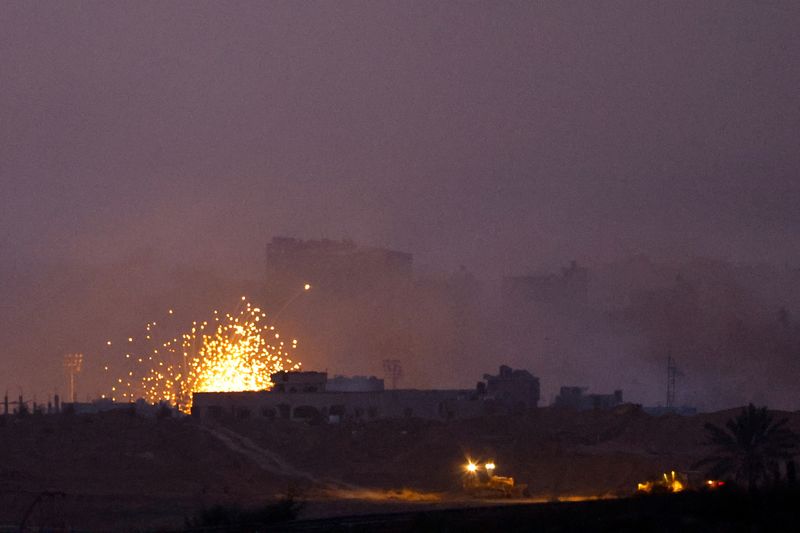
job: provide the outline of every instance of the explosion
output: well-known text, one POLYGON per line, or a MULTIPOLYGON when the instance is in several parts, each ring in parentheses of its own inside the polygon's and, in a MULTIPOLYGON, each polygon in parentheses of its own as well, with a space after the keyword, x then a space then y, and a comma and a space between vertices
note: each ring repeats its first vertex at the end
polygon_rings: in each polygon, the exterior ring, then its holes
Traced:
MULTIPOLYGON (((273 386, 269 375, 284 370, 298 370, 302 364, 293 362, 289 352, 297 348, 297 340, 283 341, 274 326, 267 323, 266 314, 243 298, 235 313, 222 315, 216 310, 209 321, 193 322, 189 330, 172 338, 158 337, 161 330, 168 331, 171 324, 147 323, 143 338, 136 339, 129 337, 125 345, 130 350, 125 354, 123 374, 117 378, 110 395, 112 401, 134 401, 140 397, 151 403, 167 402, 184 412, 190 412, 193 392, 225 392, 267 390, 273 386)), ((170 309, 167 316, 174 317, 174 312, 170 309)), ((114 344, 109 340, 106 345, 111 348, 114 344)), ((107 364, 105 370, 110 371, 107 364)))
POLYGON ((686 487, 686 480, 681 480, 679 476, 676 475, 675 471, 671 471, 670 476, 666 473, 663 474, 663 478, 655 481, 647 481, 644 483, 637 483, 637 491, 645 493, 660 492, 678 493, 683 491, 686 487))

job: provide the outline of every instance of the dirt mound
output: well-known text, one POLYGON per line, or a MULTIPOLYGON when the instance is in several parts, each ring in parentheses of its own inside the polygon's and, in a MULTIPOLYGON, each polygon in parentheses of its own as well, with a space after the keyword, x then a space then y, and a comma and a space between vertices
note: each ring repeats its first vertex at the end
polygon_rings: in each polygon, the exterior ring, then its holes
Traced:
POLYGON ((130 528, 156 524, 181 525, 183 517, 205 504, 221 501, 250 501, 256 498, 265 498, 285 492, 288 482, 287 478, 260 475, 248 459, 228 449, 189 419, 144 419, 117 412, 95 415, 28 416, 20 419, 10 418, 0 430, 0 524, 18 524, 25 512, 38 499, 36 506, 65 524, 83 528, 107 528, 119 524, 130 528))
MULTIPOLYGON (((640 481, 670 470, 686 471, 707 454, 705 422, 721 424, 737 414, 737 410, 688 417, 673 415, 655 417, 630 404, 612 410, 578 412, 546 407, 521 416, 494 416, 443 423, 417 419, 385 420, 356 425, 316 426, 271 423, 259 420, 229 421, 230 428, 279 453, 291 463, 320 475, 369 488, 392 489, 407 487, 427 491, 457 491, 465 459, 493 459, 498 465, 498 474, 514 476, 519 482, 527 483, 535 495, 547 498, 631 492, 640 481)), ((793 429, 800 430, 800 413, 776 413, 776 417, 787 416, 793 429)))
MULTIPOLYGON (((362 424, 314 425, 262 419, 230 420, 218 425, 204 425, 193 419, 143 419, 121 412, 82 416, 32 416, 8 419, 0 428, 0 524, 16 524, 36 500, 35 511, 55 518, 38 518, 51 524, 83 528, 114 529, 181 527, 184 519, 205 505, 234 502, 245 505, 279 497, 290 487, 300 488, 311 501, 308 512, 316 515, 348 509, 372 509, 381 502, 424 505, 446 505, 458 498, 465 460, 495 460, 498 475, 509 475, 526 484, 536 499, 558 499, 631 493, 638 482, 669 470, 686 471, 706 454, 704 423, 722 424, 738 410, 693 416, 649 416, 633 405, 612 410, 579 412, 545 408, 518 416, 493 416, 445 423, 418 419, 382 420, 362 424)), ((790 426, 800 433, 800 413, 775 413, 790 418, 790 426)))

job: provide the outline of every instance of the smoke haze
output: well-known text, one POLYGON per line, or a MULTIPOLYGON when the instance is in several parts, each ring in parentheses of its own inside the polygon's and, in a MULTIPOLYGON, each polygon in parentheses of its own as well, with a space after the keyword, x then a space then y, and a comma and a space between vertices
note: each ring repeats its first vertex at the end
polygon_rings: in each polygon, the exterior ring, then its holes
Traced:
POLYGON ((800 122, 800 7, 796 2, 746 1, 661 4, 631 2, 509 3, 233 2, 6 4, 0 7, 0 340, 5 387, 43 396, 64 386, 60 357, 66 352, 85 351, 88 365, 80 391, 93 395, 103 390, 98 351, 106 339, 133 335, 168 306, 179 308, 190 321, 245 294, 264 299, 265 244, 273 235, 341 239, 413 253, 415 276, 406 298, 350 299, 332 308, 321 299, 294 304, 284 317, 286 328, 308 342, 307 367, 346 373, 380 373, 380 351, 404 349, 407 386, 468 386, 503 361, 541 376, 546 401, 562 384, 586 385, 601 391, 623 388, 629 401, 662 402, 667 351, 672 351, 684 371, 682 401, 712 408, 753 401, 797 409, 792 377, 799 371, 800 151, 797 133, 800 122), (589 294, 579 306, 533 305, 508 309, 502 300, 502 276, 555 272, 575 259, 589 270, 589 294), (325 324, 304 323, 304 312, 325 324))

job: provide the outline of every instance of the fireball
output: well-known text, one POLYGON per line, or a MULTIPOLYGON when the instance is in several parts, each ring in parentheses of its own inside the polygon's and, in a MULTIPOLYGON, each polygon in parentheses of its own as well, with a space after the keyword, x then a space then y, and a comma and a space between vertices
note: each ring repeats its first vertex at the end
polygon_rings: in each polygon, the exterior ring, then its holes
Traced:
MULTIPOLYGON (((190 412, 193 392, 229 392, 267 390, 272 387, 271 374, 285 370, 298 370, 302 364, 293 360, 291 353, 297 348, 297 340, 284 341, 273 325, 268 323, 266 314, 243 298, 235 312, 221 316, 217 310, 209 320, 193 323, 185 332, 175 337, 158 340, 159 327, 157 322, 148 323, 141 339, 129 337, 123 346, 130 349, 125 354, 122 375, 117 377, 109 395, 112 401, 134 401, 140 397, 151 403, 167 402, 184 412, 190 412)), ((171 308, 167 313, 171 316, 175 313, 171 308)), ((110 348, 114 344, 109 340, 107 344, 110 348)), ((110 371, 107 364, 105 370, 110 371)))

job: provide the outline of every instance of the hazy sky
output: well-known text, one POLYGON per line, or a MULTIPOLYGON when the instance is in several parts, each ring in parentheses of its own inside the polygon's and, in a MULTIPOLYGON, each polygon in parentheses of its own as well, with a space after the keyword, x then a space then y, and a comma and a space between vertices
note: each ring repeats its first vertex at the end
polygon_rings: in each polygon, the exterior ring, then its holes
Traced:
POLYGON ((0 12, 0 261, 26 265, 40 260, 107 261, 148 246, 169 262, 201 262, 238 273, 260 273, 266 239, 272 235, 343 238, 412 251, 419 265, 453 270, 461 264, 489 276, 562 263, 572 257, 604 259, 639 251, 656 255, 710 255, 728 259, 800 259, 800 135, 800 3, 743 0, 734 2, 203 2, 3 3, 0 12))
POLYGON ((141 325, 158 302, 149 296, 163 286, 171 302, 214 296, 200 270, 259 279, 263 273, 265 244, 272 235, 341 239, 413 252, 416 269, 453 271, 463 264, 482 279, 559 266, 573 258, 595 264, 638 253, 669 260, 701 255, 736 261, 800 262, 800 3, 795 1, 437 2, 0 2, 0 351, 6 383, 43 394, 63 382, 60 363, 63 353, 81 349, 101 364, 90 342, 141 325))

